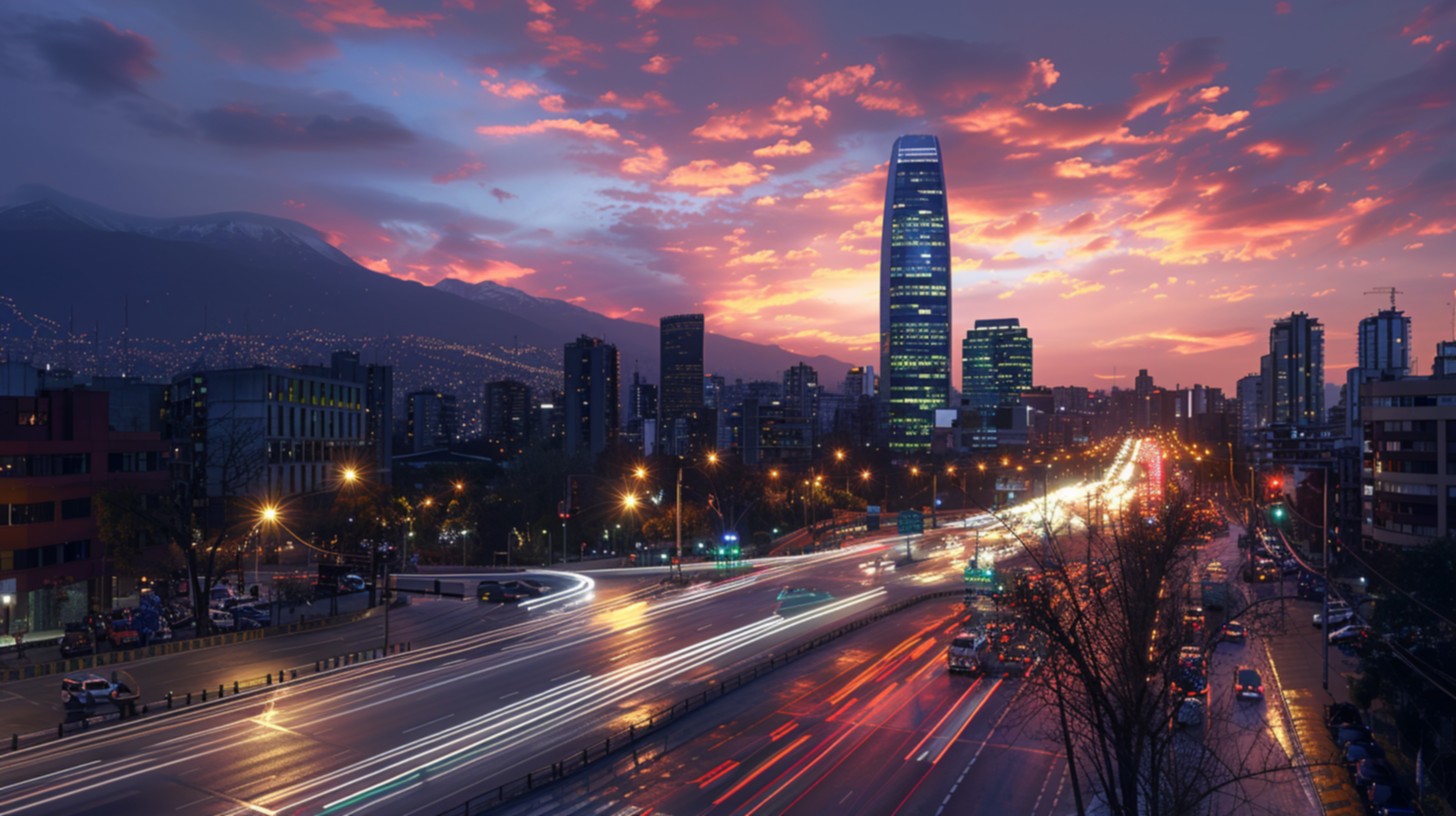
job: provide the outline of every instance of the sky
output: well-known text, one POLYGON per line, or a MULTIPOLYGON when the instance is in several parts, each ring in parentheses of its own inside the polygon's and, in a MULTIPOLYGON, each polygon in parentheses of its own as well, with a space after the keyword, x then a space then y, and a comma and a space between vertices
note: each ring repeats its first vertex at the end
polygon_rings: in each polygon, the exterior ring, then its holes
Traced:
POLYGON ((308 222, 366 267, 421 282, 489 280, 649 324, 665 314, 702 310, 711 331, 862 364, 878 360, 879 231, 889 150, 898 134, 935 133, 944 145, 952 236, 955 346, 976 318, 1018 317, 1035 338, 1037 383, 1129 387, 1137 368, 1148 368, 1160 385, 1202 383, 1226 388, 1257 367, 1273 318, 1303 309, 1326 324, 1327 381, 1354 363, 1356 322, 1390 302, 1369 290, 1392 286, 1413 322, 1417 366, 1428 369, 1436 341, 1451 337, 1456 286, 1456 0, 1129 0, 1109 3, 834 0, 267 0, 10 1, 0 11, 0 188, 36 181, 122 211, 161 216, 244 209, 308 222))

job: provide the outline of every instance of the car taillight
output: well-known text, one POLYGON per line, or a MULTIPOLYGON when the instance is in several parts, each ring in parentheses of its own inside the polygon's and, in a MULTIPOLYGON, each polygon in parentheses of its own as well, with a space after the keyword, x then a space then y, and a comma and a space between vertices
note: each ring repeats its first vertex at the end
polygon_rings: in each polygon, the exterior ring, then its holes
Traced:
POLYGON ((1264 688, 1261 684, 1258 688, 1258 692, 1263 695, 1264 689, 1264 688))

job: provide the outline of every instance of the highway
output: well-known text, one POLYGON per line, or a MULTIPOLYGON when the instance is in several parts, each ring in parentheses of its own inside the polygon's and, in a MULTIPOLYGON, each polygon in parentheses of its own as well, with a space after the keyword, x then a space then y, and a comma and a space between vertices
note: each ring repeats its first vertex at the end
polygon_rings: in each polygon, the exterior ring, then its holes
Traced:
MULTIPOLYGON (((642 585, 641 576, 596 576, 595 588, 557 603, 503 607, 464 601, 435 601, 419 607, 456 622, 460 637, 369 664, 310 677, 258 692, 7 755, 0 763, 0 814, 261 813, 435 813, 575 751, 727 671, 867 613, 880 605, 937 587, 959 586, 966 555, 978 541, 985 557, 1010 557, 1020 546, 997 533, 969 534, 990 524, 984 517, 916 537, 914 562, 894 564, 905 548, 903 539, 888 533, 837 551, 764 563, 745 576, 682 588, 642 585), (778 592, 786 586, 813 587, 831 599, 789 617, 776 614, 778 592)), ((791 792, 809 813, 838 785, 799 789, 824 768, 867 778, 871 769, 886 775, 877 786, 860 788, 857 812, 879 812, 895 795, 910 801, 952 788, 942 776, 973 764, 981 747, 1016 744, 1045 763, 1015 761, 1018 774, 1056 776, 1055 752, 1011 715, 1017 684, 990 679, 951 686, 943 673, 943 651, 955 608, 942 603, 917 608, 863 631, 873 640, 862 655, 881 666, 868 676, 863 668, 836 690, 846 723, 821 710, 807 713, 823 721, 790 740, 797 750, 811 743, 824 751, 809 770, 768 791, 744 785, 733 795, 766 797, 758 806, 773 812, 791 792), (895 744, 905 757, 867 746, 859 725, 907 733, 895 744), (905 635, 904 621, 920 627, 905 635)), ((841 653, 834 644, 762 684, 799 683, 798 672, 841 653)), ((753 731, 732 750, 751 762, 753 731)), ((711 706, 698 716, 717 719, 711 706)))

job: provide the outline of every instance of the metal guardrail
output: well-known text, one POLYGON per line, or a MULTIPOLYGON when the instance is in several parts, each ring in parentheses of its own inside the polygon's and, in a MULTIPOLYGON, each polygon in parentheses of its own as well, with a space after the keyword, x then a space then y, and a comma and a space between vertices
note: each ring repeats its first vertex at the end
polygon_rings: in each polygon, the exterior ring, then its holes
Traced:
POLYGON ((407 653, 413 648, 410 642, 394 643, 387 648, 375 648, 346 653, 314 662, 310 675, 308 665, 279 670, 276 674, 219 684, 216 689, 206 688, 196 693, 189 691, 182 693, 168 691, 164 698, 152 702, 132 705, 114 712, 58 723, 56 728, 22 734, 12 732, 8 752, 0 752, 0 761, 24 748, 35 747, 63 739, 69 734, 88 732, 95 726, 132 720, 156 711, 183 710, 195 704, 213 703, 299 680, 301 671, 306 677, 375 661, 391 655, 407 653))
POLYGON ((801 644, 780 655, 775 655, 735 674, 709 680, 703 690, 688 696, 601 740, 563 757, 557 761, 497 786, 495 791, 474 797, 440 813, 440 816, 473 816, 501 806, 617 755, 636 752, 639 740, 650 733, 679 720, 727 694, 819 647, 888 616, 925 601, 940 598, 960 598, 964 590, 957 588, 924 593, 889 604, 868 615, 851 621, 801 644))

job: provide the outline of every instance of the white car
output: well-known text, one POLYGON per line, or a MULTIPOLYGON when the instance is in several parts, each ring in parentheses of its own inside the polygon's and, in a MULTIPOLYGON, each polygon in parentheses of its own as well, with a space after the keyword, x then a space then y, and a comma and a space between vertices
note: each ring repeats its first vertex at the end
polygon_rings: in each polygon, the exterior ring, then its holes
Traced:
POLYGON ((212 629, 219 631, 233 631, 236 627, 236 620, 231 612, 215 609, 209 609, 209 618, 212 629))
MULTIPOLYGON (((1346 604, 1330 604, 1328 608, 1329 624, 1332 629, 1352 621, 1354 617, 1354 611, 1346 604)), ((1312 617, 1313 627, 1322 627, 1322 613, 1313 613, 1312 617)))

